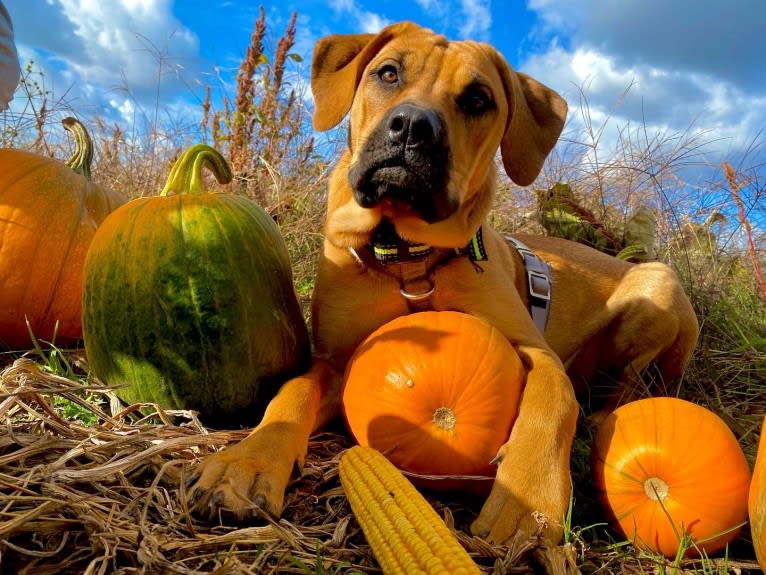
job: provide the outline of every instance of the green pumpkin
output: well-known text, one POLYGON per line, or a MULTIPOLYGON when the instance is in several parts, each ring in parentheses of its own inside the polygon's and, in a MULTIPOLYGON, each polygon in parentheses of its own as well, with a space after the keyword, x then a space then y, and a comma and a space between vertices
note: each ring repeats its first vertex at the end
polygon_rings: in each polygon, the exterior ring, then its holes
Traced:
POLYGON ((289 255, 278 227, 267 213, 247 197, 206 191, 202 182, 203 166, 211 170, 221 184, 231 180, 231 172, 222 156, 207 145, 189 147, 172 168, 167 184, 159 196, 134 199, 109 215, 98 230, 88 250, 84 270, 83 327, 85 347, 91 371, 128 403, 154 402, 166 409, 195 409, 207 425, 252 425, 258 422, 265 407, 285 380, 309 368, 311 343, 294 289, 289 255))

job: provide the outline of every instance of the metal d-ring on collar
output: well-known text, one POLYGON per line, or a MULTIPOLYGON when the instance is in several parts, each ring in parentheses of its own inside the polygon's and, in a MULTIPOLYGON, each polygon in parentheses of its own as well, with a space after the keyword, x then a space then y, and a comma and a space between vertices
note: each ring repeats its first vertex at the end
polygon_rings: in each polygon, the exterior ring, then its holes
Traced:
POLYGON ((347 250, 364 272, 371 266, 384 270, 386 274, 399 280, 400 286, 400 293, 413 311, 426 309, 435 289, 435 285, 431 276, 431 267, 428 262, 430 254, 424 254, 420 258, 406 262, 399 262, 393 259, 384 263, 371 256, 371 250, 366 249, 359 252, 351 246, 347 250), (422 285, 422 289, 414 287, 416 282, 422 285), (398 273, 391 271, 394 267, 398 268, 398 273))
POLYGON ((398 264, 400 269, 400 293, 407 301, 410 306, 416 308, 424 307, 435 290, 435 285, 431 276, 431 270, 429 264, 429 256, 416 260, 402 262, 398 264))
POLYGON ((444 261, 444 254, 436 253, 432 246, 410 243, 400 237, 391 222, 384 220, 375 231, 368 246, 359 254, 354 251, 352 253, 358 262, 369 263, 383 270, 389 275, 398 279, 400 286, 400 293, 413 311, 427 309, 435 288, 432 276, 432 269, 444 261))

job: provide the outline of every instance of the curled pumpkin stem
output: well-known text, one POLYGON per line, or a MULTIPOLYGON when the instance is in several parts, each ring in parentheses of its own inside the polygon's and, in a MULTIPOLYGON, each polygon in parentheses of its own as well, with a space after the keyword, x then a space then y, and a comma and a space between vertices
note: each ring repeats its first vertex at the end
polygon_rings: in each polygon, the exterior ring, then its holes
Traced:
POLYGON ((171 169, 167 182, 160 194, 162 196, 166 196, 172 193, 182 193, 201 194, 206 192, 202 173, 204 168, 210 169, 218 182, 222 184, 229 183, 232 179, 232 173, 224 157, 215 149, 205 144, 197 144, 190 147, 180 156, 171 169))
POLYGON ((72 170, 91 181, 91 166, 93 158, 93 147, 92 140, 84 125, 80 121, 73 117, 67 117, 62 120, 63 127, 73 136, 76 146, 75 151, 66 163, 72 170))

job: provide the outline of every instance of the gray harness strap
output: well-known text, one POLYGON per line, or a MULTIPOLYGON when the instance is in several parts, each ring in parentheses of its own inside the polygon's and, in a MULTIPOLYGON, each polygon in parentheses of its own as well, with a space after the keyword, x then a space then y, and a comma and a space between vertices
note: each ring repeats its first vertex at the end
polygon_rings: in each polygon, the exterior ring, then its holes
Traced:
POLYGON ((552 289, 552 283, 549 265, 540 258, 522 242, 506 234, 504 238, 515 248, 522 258, 527 276, 528 298, 529 311, 533 321, 541 333, 545 332, 549 314, 552 289))

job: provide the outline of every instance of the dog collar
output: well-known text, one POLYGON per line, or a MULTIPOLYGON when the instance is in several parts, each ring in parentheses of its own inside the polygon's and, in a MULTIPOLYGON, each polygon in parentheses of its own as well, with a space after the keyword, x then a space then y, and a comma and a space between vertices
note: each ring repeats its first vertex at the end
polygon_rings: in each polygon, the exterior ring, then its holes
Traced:
POLYGON ((429 310, 430 298, 435 288, 432 277, 433 270, 455 256, 467 256, 472 262, 483 261, 487 259, 480 227, 466 248, 450 250, 439 249, 423 244, 410 243, 399 236, 390 221, 384 220, 374 232, 369 244, 359 254, 354 248, 348 248, 351 254, 360 266, 366 268, 370 265, 399 280, 400 292, 412 311, 429 310))
MULTIPOLYGON (((390 222, 384 220, 375 231, 368 248, 377 262, 384 265, 415 261, 428 258, 433 252, 433 247, 423 244, 410 243, 399 236, 390 222)), ((455 250, 455 255, 467 255, 472 262, 488 260, 484 245, 480 226, 465 248, 455 250)))
MULTIPOLYGON (((368 259, 377 264, 389 274, 399 279, 401 295, 405 298, 413 311, 428 309, 430 298, 435 288, 432 277, 433 269, 455 256, 467 256, 471 262, 487 261, 488 257, 483 242, 482 227, 478 228, 466 247, 437 256, 431 246, 410 243, 400 237, 390 222, 384 221, 376 230, 365 252, 369 257, 362 257, 352 248, 348 248, 351 254, 361 266, 366 267, 368 259)), ((537 328, 544 334, 550 310, 552 285, 549 265, 540 258, 522 242, 507 234, 503 237, 519 254, 523 263, 527 279, 527 295, 529 312, 537 328)))

